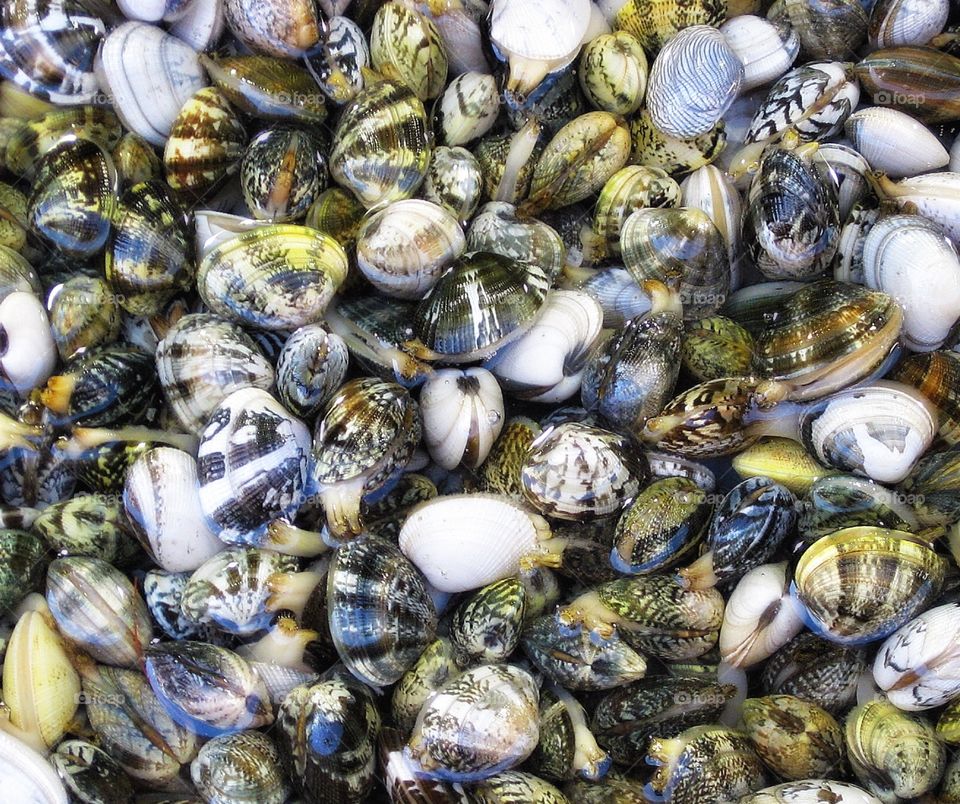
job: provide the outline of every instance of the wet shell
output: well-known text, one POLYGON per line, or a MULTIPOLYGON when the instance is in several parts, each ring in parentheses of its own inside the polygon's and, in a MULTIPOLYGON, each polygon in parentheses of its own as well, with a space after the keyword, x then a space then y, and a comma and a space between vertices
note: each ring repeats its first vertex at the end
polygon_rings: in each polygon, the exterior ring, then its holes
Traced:
POLYGON ((218 245, 203 257, 198 270, 198 291, 212 311, 229 319, 263 329, 290 330, 314 322, 321 316, 331 299, 346 277, 348 262, 343 248, 330 236, 309 228, 287 224, 273 224, 242 233, 218 245))
POLYGON ((327 608, 331 635, 341 660, 358 679, 374 687, 389 686, 400 679, 435 637, 437 615, 422 576, 394 545, 374 537, 364 536, 338 549, 327 574, 327 608))
POLYGON ((811 486, 801 513, 799 529, 805 542, 809 543, 842 528, 856 526, 874 526, 916 533, 921 530, 916 515, 905 497, 872 481, 848 475, 837 475, 819 479, 811 486))
POLYGON ((164 148, 163 159, 167 183, 175 190, 188 190, 199 193, 215 185, 241 157, 246 140, 245 131, 223 92, 218 87, 205 87, 197 92, 183 104, 173 122, 164 148))
POLYGON ((618 513, 629 499, 634 497, 648 475, 646 460, 626 439, 612 432, 583 424, 567 423, 544 430, 531 445, 521 470, 524 495, 529 503, 542 513, 553 518, 578 521, 594 519, 618 513))
POLYGON ((190 46, 156 26, 141 22, 127 22, 110 31, 97 55, 96 72, 101 88, 110 95, 115 110, 126 127, 157 147, 163 145, 183 104, 207 82, 196 52, 190 46))
POLYGON ((686 324, 681 351, 683 368, 699 381, 703 382, 730 376, 743 376, 750 373, 754 344, 754 340, 749 332, 731 319, 720 316, 711 316, 686 324))
POLYGON ((644 108, 630 120, 631 148, 631 162, 643 166, 659 168, 674 176, 682 176, 716 160, 727 146, 726 125, 722 119, 706 132, 692 139, 685 140, 671 136, 659 130, 655 125, 648 109, 644 108))
MULTIPOLYGON (((65 282, 53 299, 50 308, 50 326, 61 360, 69 360, 88 348, 109 344, 117 340, 120 333, 121 315, 116 299, 109 286, 103 279, 76 275, 65 282)), ((35 351, 37 341, 32 339, 31 353, 35 351)), ((4 367, 9 380, 10 370, 4 367)))
POLYGON ((533 678, 528 672, 511 665, 482 665, 467 671, 444 686, 425 704, 418 717, 405 752, 416 761, 427 775, 442 779, 469 781, 477 781, 519 764, 535 749, 539 738, 539 695, 533 678))
POLYGON ((347 103, 365 86, 363 70, 369 66, 371 59, 366 38, 361 28, 352 20, 343 16, 333 16, 328 20, 325 34, 321 34, 321 43, 308 56, 306 61, 308 69, 324 93, 335 103, 347 103))
POLYGON ((525 263, 531 263, 540 267, 552 281, 558 276, 565 264, 567 249, 562 238, 554 228, 537 219, 520 217, 512 203, 492 201, 485 204, 473 218, 467 234, 467 251, 482 251, 494 253, 525 263))
POLYGON ((325 145, 322 139, 307 128, 280 124, 265 130, 251 140, 244 153, 240 165, 240 181, 246 205, 254 218, 279 222, 292 221, 304 217, 315 199, 327 185, 326 164, 324 159, 325 145))
POLYGON ((75 555, 86 555, 100 558, 111 563, 123 564, 138 548, 128 527, 122 507, 122 501, 103 495, 77 495, 47 506, 34 517, 31 529, 44 540, 51 551, 58 556, 75 555))
POLYGON ((472 151, 480 165, 484 180, 484 197, 491 200, 518 204, 528 196, 533 173, 546 144, 547 132, 541 123, 535 118, 531 118, 518 131, 499 134, 489 133, 479 141, 472 151))
POLYGON ((944 578, 945 562, 929 546, 902 532, 868 527, 845 528, 818 540, 803 553, 796 567, 793 593, 805 610, 805 619, 812 630, 825 638, 847 645, 867 643, 886 637, 921 611, 936 597, 944 578))
POLYGON ((307 325, 294 331, 285 342, 277 362, 277 389, 282 402, 290 411, 304 419, 312 419, 342 383, 347 371, 349 357, 346 344, 340 336, 329 332, 320 325, 307 325))
POLYGON ((132 666, 139 662, 153 635, 146 604, 122 573, 101 559, 74 556, 55 559, 48 568, 46 598, 52 615, 61 633, 100 662, 117 666, 132 666))
POLYGON ((871 49, 895 47, 906 45, 924 45, 944 29, 950 10, 950 3, 946 0, 877 0, 870 13, 868 33, 871 49))
POLYGON ((896 203, 902 210, 921 215, 942 227, 944 233, 956 242, 960 237, 960 174, 951 172, 940 172, 904 179, 899 182, 894 182, 883 176, 876 178, 885 197, 896 203))
POLYGON ((957 352, 944 350, 920 355, 911 355, 900 362, 890 376, 894 380, 916 388, 931 402, 937 407, 939 424, 938 437, 951 446, 960 442, 960 412, 957 408, 958 401, 956 390, 960 385, 957 373, 960 368, 960 356, 957 352))
POLYGON ((789 23, 797 32, 800 38, 803 56, 807 59, 839 58, 854 59, 859 46, 866 40, 868 23, 867 14, 859 0, 822 0, 816 3, 809 3, 804 0, 777 0, 768 13, 768 18, 775 22, 789 23))
POLYGON ((153 146, 142 137, 131 132, 124 134, 110 153, 116 167, 121 186, 129 187, 151 179, 162 178, 163 168, 161 159, 154 150, 153 146))
POLYGON ((329 157, 330 172, 334 180, 354 194, 368 209, 381 203, 409 198, 417 191, 426 174, 429 164, 431 147, 428 122, 423 104, 409 88, 396 82, 385 80, 364 88, 343 111, 334 135, 333 147, 329 157))
POLYGON ((647 57, 641 44, 634 36, 624 30, 609 34, 603 34, 592 39, 583 50, 578 69, 580 85, 588 99, 596 108, 616 114, 628 115, 638 110, 643 101, 646 90, 648 71, 647 57))
POLYGON ((693 139, 711 130, 723 116, 739 92, 744 75, 744 65, 719 31, 704 25, 694 25, 679 32, 667 42, 652 64, 647 91, 647 105, 653 125, 663 133, 681 139, 693 139))
POLYGON ((191 764, 191 778, 198 791, 207 801, 226 802, 259 802, 263 804, 283 804, 290 794, 290 789, 282 774, 279 751, 268 736, 260 732, 248 731, 214 738, 205 744, 191 764))
POLYGON ((451 621, 450 638, 458 665, 462 667, 484 663, 494 663, 505 661, 519 645, 526 607, 526 593, 522 581, 517 578, 507 578, 484 587, 462 603, 453 613, 451 621))
POLYGON ((441 369, 428 379, 420 395, 425 444, 434 460, 445 469, 451 470, 460 464, 475 469, 485 461, 503 426, 505 417, 502 394, 495 377, 484 368, 471 368, 463 371, 456 369, 441 369))
POLYGON ((475 589, 516 574, 524 559, 535 562, 545 549, 541 543, 549 539, 552 533, 546 521, 520 504, 498 496, 483 494, 447 495, 422 503, 411 510, 400 532, 399 543, 401 550, 424 574, 431 585, 441 591, 454 593, 475 589))
POLYGON ((879 804, 880 800, 859 786, 844 782, 822 779, 809 779, 796 782, 789 782, 765 788, 740 799, 740 804, 784 804, 798 802, 811 803, 832 799, 850 804, 879 804))
POLYGON ((960 57, 930 47, 903 46, 875 50, 855 66, 856 74, 864 89, 877 105, 891 106, 928 123, 954 121, 960 114, 957 91, 960 86, 960 57))
POLYGON ((450 679, 458 675, 460 671, 456 663, 452 644, 448 637, 437 637, 427 646, 413 665, 401 678, 393 690, 390 708, 394 723, 405 732, 411 731, 421 708, 426 700, 450 679))
POLYGON ((531 328, 518 338, 500 349, 484 364, 498 379, 503 390, 515 398, 547 403, 561 402, 575 395, 579 389, 586 366, 601 337, 602 311, 598 303, 589 295, 581 291, 556 290, 548 293, 542 311, 531 328))
POLYGON ((250 387, 233 392, 216 407, 200 437, 197 466, 201 508, 210 525, 221 539, 230 544, 257 538, 273 519, 293 516, 300 506, 306 481, 310 436, 307 427, 291 415, 264 390, 250 387))
POLYGON ((500 98, 495 77, 484 73, 467 72, 452 80, 437 104, 435 113, 438 136, 441 143, 446 146, 465 145, 487 133, 495 124, 500 108, 500 98))
POLYGON ((388 295, 406 299, 420 299, 435 285, 441 275, 466 249, 466 238, 456 219, 445 209, 428 201, 414 199, 395 202, 366 218, 357 234, 357 265, 374 287, 388 295))
POLYGON ((201 736, 214 737, 272 724, 274 717, 269 708, 269 698, 263 682, 239 654, 204 642, 185 641, 156 644, 146 649, 144 671, 153 691, 173 720, 201 736))
POLYGON ((639 40, 644 49, 652 53, 658 51, 666 41, 683 29, 694 25, 718 26, 727 15, 727 3, 722 0, 695 0, 681 4, 671 0, 628 0, 624 3, 603 5, 611 5, 610 12, 619 5, 614 15, 606 14, 614 29, 628 31, 639 40))
POLYGON ((159 447, 150 450, 136 460, 126 472, 123 501, 126 514, 138 539, 156 563, 166 571, 177 572, 195 569, 223 548, 223 544, 210 529, 203 515, 197 490, 197 468, 195 459, 187 453, 167 447, 159 447))
POLYGON ((845 131, 853 144, 874 170, 883 172, 892 178, 900 178, 928 172, 946 166, 949 161, 949 154, 933 133, 917 120, 895 109, 880 107, 868 107, 853 113, 844 124, 845 131), (908 152, 902 146, 904 142, 912 143, 908 152))
POLYGON ((281 4, 270 3, 261 5, 245 3, 240 0, 225 0, 223 5, 226 22, 231 32, 245 45, 252 50, 274 56, 290 58, 299 58, 318 43, 322 23, 312 0, 294 0, 281 4))
POLYGON ((439 96, 446 83, 448 65, 445 47, 439 32, 431 19, 399 2, 389 2, 380 6, 374 18, 370 36, 370 53, 373 67, 386 78, 406 84, 422 102, 439 96))
POLYGON ((501 494, 515 500, 523 500, 521 476, 521 468, 530 445, 542 430, 538 423, 526 417, 512 417, 506 422, 500 435, 494 443, 489 456, 479 468, 479 488, 484 491, 501 494))
POLYGON ((107 802, 117 800, 132 800, 134 796, 133 784, 117 761, 100 748, 83 740, 73 739, 63 741, 51 756, 50 761, 73 798, 79 801, 107 802))
POLYGON ((743 92, 762 86, 781 77, 791 67, 799 52, 800 46, 799 38, 791 26, 778 26, 760 17, 748 14, 736 15, 730 14, 728 21, 719 27, 728 44, 744 64, 743 92))
POLYGON ((75 258, 91 257, 101 250, 106 243, 114 210, 117 181, 116 172, 109 155, 93 140, 67 139, 62 144, 46 153, 38 163, 33 189, 28 202, 28 219, 33 230, 52 246, 75 258))
POLYGON ((475 214, 480 201, 483 185, 483 177, 478 161, 470 152, 463 148, 441 146, 433 151, 429 170, 422 187, 422 194, 424 199, 440 206, 452 214, 463 228, 475 214))
POLYGON ((852 710, 847 716, 845 731, 849 760, 854 773, 869 791, 887 802, 918 797, 932 789, 940 779, 946 760, 944 747, 936 738, 932 726, 922 718, 904 713, 886 700, 872 700, 852 710))
POLYGON ((427 359, 443 359, 449 362, 468 362, 487 356, 519 336, 531 326, 544 303, 550 280, 537 265, 525 264, 494 254, 477 252, 460 259, 442 277, 414 311, 413 326, 422 346, 416 345, 416 353, 427 359))
POLYGON ((313 456, 311 471, 313 488, 320 494, 331 534, 338 542, 361 532, 360 501, 362 495, 378 489, 407 464, 421 437, 421 419, 419 407, 406 389, 397 384, 366 377, 347 382, 329 400, 314 429, 313 456))

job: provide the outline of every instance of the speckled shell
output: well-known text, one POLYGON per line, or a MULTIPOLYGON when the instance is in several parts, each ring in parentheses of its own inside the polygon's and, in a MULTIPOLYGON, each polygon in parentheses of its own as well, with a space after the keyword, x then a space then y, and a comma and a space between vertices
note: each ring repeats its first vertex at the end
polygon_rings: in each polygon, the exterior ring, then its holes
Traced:
POLYGON ((35 516, 30 526, 33 531, 42 538, 51 552, 59 556, 76 555, 86 555, 100 558, 112 564, 123 565, 138 548, 128 526, 122 507, 122 501, 103 495, 76 495, 47 506, 35 516))
POLYGON ((711 316, 687 323, 684 333, 681 354, 683 368, 699 381, 704 382, 730 376, 743 376, 750 373, 754 346, 754 339, 748 331, 731 319, 721 316, 711 316))
POLYGON ((658 51, 666 41, 681 30, 693 25, 718 26, 727 15, 727 0, 693 0, 689 2, 679 3, 674 0, 628 0, 620 5, 610 22, 615 29, 627 31, 635 36, 644 48, 652 53, 658 51))
POLYGON ((432 694, 460 672, 456 663, 452 644, 448 637, 437 637, 427 646, 413 665, 401 678, 393 689, 390 705, 390 710, 394 723, 406 733, 410 732, 424 703, 432 694))
POLYGON ((263 804, 283 804, 291 792, 280 766, 280 754, 273 741, 265 734, 253 731, 245 731, 234 734, 216 737, 203 745, 190 767, 191 778, 199 793, 209 801, 256 802, 263 804))
POLYGON ((46 599, 60 632, 97 660, 114 666, 132 666, 139 662, 153 635, 146 605, 129 580, 119 571, 102 559, 74 556, 55 559, 48 568, 46 599))
POLYGON ((224 177, 241 156, 246 142, 246 133, 223 92, 216 87, 205 87, 188 99, 180 109, 171 126, 163 152, 164 169, 167 182, 174 190, 187 190, 199 193, 211 187, 224 177))
POLYGON ((542 513, 553 518, 573 520, 589 520, 618 513, 629 499, 633 498, 645 480, 649 471, 644 458, 626 439, 612 432, 581 424, 568 423, 545 429, 531 445, 521 470, 524 494, 528 502, 542 513))
POLYGON ((233 392, 216 407, 200 437, 197 464, 201 508, 211 527, 227 543, 238 543, 257 538, 274 519, 293 516, 301 505, 306 479, 310 438, 308 429, 301 421, 293 417, 263 389, 249 387, 233 392))
POLYGON ((526 610, 526 596, 524 584, 519 578, 507 578, 484 587, 458 606, 451 617, 450 639, 458 666, 464 667, 484 663, 496 663, 507 660, 519 644, 526 610))
POLYGON ((422 102, 404 85, 384 79, 362 90, 343 111, 335 133, 329 160, 330 171, 333 179, 350 191, 368 208, 387 202, 411 197, 418 189, 426 174, 429 163, 431 147, 428 121, 422 102))
POLYGON ((909 534, 879 528, 855 527, 841 530, 818 540, 804 552, 797 563, 792 593, 804 607, 804 616, 811 630, 832 641, 849 645, 863 644, 886 637, 921 611, 936 597, 943 581, 947 563, 928 546, 909 534))
POLYGON ((78 800, 99 801, 109 801, 114 799, 129 800, 134 797, 133 784, 118 762, 102 749, 87 741, 78 739, 63 740, 49 760, 72 797, 78 800))
POLYGON ((920 460, 915 468, 900 486, 898 490, 907 494, 915 509, 919 520, 925 526, 951 525, 960 519, 960 498, 958 494, 960 478, 960 450, 955 447, 941 452, 933 451, 920 460))
POLYGON ((799 529, 805 542, 810 542, 844 527, 861 526, 875 526, 915 533, 922 531, 917 517, 907 497, 869 480, 849 475, 840 474, 821 478, 812 485, 802 508, 799 529))
POLYGON ((466 145, 487 133, 495 124, 500 108, 500 96, 494 76, 483 73, 467 72, 452 80, 435 107, 436 128, 439 140, 445 146, 466 145))
POLYGON ((682 176, 716 160, 727 146, 726 126, 722 119, 706 132, 692 139, 686 140, 673 137, 657 129, 648 109, 644 108, 630 120, 631 147, 631 162, 643 166, 659 168, 674 176, 682 176))
POLYGON ((174 721, 205 737, 212 737, 270 725, 275 720, 269 705, 269 697, 264 683, 243 658, 228 649, 202 642, 183 640, 152 645, 145 651, 144 672, 154 693, 174 721))
POLYGON ((346 344, 340 336, 329 332, 321 325, 308 325, 295 330, 285 341, 277 362, 277 389, 281 400, 290 411, 303 419, 312 419, 341 385, 347 372, 349 357, 346 344))
POLYGON ((399 544, 402 551, 424 574, 431 585, 441 591, 454 593, 476 589, 498 580, 517 574, 525 558, 535 564, 545 549, 541 543, 551 537, 550 527, 544 518, 530 512, 526 506, 497 495, 487 494, 456 494, 442 496, 422 503, 411 509, 399 535, 399 544))
MULTIPOLYGON (((109 285, 103 279, 83 276, 73 276, 65 282, 50 304, 50 328, 60 356, 65 361, 76 356, 85 349, 112 343, 118 339, 121 324, 120 309, 109 285)), ((31 346, 31 351, 35 349, 34 342, 31 346)))
POLYGON ((370 536, 362 536, 337 550, 327 574, 327 608, 330 633, 341 660, 358 679, 373 687, 385 687, 397 682, 433 640, 437 625, 437 615, 423 576, 392 543, 370 536))
POLYGON ((177 420, 189 432, 199 436, 216 406, 232 392, 245 387, 257 387, 267 391, 274 383, 274 370, 254 341, 238 325, 209 314, 199 313, 182 316, 167 332, 156 348, 157 371, 165 398, 177 420))
POLYGON ((320 801, 362 801, 370 794, 376 779, 376 751, 375 742, 381 723, 374 698, 367 688, 344 674, 337 674, 316 683, 297 687, 283 700, 278 717, 278 740, 284 769, 296 788, 304 797, 320 801))
POLYGON ((152 145, 139 135, 129 132, 122 136, 111 152, 121 186, 128 187, 153 179, 159 179, 163 177, 163 166, 161 158, 157 154, 152 145))
POLYGON ((366 217, 357 234, 357 264, 363 274, 374 287, 387 295, 405 299, 421 299, 436 283, 442 274, 466 249, 466 238, 456 218, 444 208, 427 200, 409 199, 395 202, 366 217))
POLYGON ((417 719, 405 753, 417 762, 426 774, 443 779, 467 781, 477 781, 521 763, 535 749, 539 736, 539 695, 533 677, 526 671, 512 665, 481 665, 471 669, 449 682, 427 701, 417 719))
POLYGON ((696 25, 684 29, 670 39, 653 62, 647 89, 647 105, 653 125, 665 134, 682 139, 691 139, 707 133, 717 124, 732 103, 740 89, 744 74, 744 64, 729 46, 721 33, 714 28, 702 25, 696 25))
POLYGON ((516 208, 508 202, 492 201, 483 205, 473 218, 467 233, 467 251, 482 251, 494 253, 525 263, 531 263, 540 267, 551 280, 558 277, 565 263, 567 249, 562 238, 552 226, 534 218, 525 218, 518 216, 516 208))
POLYGON ((464 148, 441 146, 433 151, 429 169, 422 188, 422 194, 425 199, 438 205, 450 212, 458 221, 464 228, 475 213, 480 202, 483 185, 483 178, 479 163, 473 155, 464 148))
POLYGON ((323 139, 309 128, 279 124, 262 131, 248 144, 241 160, 239 178, 246 206, 255 219, 278 222, 293 221, 304 217, 317 196, 325 189, 327 182, 326 163, 324 157, 326 147, 323 139))
POLYGON ((537 804, 567 804, 568 800, 556 786, 530 773, 519 771, 503 771, 471 785, 471 798, 478 804, 499 804, 503 802, 533 802, 537 804))
POLYGON ((590 41, 583 50, 578 69, 580 85, 588 99, 596 108, 616 114, 629 115, 636 111, 642 104, 646 90, 648 71, 647 57, 641 44, 633 35, 625 31, 618 31, 611 34, 601 34, 590 41))
POLYGON ((446 83, 448 65, 445 47, 439 32, 430 18, 399 2, 389 2, 380 6, 375 15, 370 36, 370 51, 373 67, 386 78, 407 84, 422 101, 437 97, 443 90, 446 83))
POLYGON ((287 224, 272 224, 241 233, 215 247, 203 257, 198 270, 198 288, 200 295, 213 312, 240 323, 271 330, 290 330, 316 321, 346 277, 348 262, 343 248, 330 236, 309 228, 287 224))
POLYGON ((245 45, 253 51, 293 59, 298 58, 317 44, 323 23, 312 0, 293 0, 283 3, 250 4, 239 0, 224 0, 223 6, 226 22, 231 32, 245 45))
POLYGON ((814 5, 802 0, 777 0, 767 14, 772 21, 790 24, 798 33, 801 43, 801 56, 804 60, 830 58, 855 59, 859 47, 866 40, 868 21, 866 12, 859 0, 822 0, 814 5))

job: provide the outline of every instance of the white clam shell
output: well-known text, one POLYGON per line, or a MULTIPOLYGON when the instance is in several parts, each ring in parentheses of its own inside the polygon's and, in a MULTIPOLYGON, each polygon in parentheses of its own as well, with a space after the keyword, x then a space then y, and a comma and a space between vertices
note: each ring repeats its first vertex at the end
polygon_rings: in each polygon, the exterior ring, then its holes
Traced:
POLYGON ((141 22, 127 22, 114 29, 104 41, 96 60, 96 72, 101 86, 110 95, 115 111, 127 128, 157 146, 163 145, 180 108, 197 91, 206 85, 206 77, 195 50, 186 43, 156 26, 141 22))
POLYGON ((878 651, 873 667, 873 678, 893 705, 907 711, 920 711, 940 706, 960 695, 960 603, 951 603, 930 609, 904 625, 885 640, 878 651))
POLYGON ((776 26, 768 20, 754 15, 740 15, 727 20, 719 29, 725 36, 728 44, 744 65, 743 92, 769 83, 780 77, 791 67, 799 52, 800 42, 796 31, 791 28, 783 40, 776 26))
POLYGON ((789 593, 789 585, 786 574, 787 563, 761 565, 744 575, 732 592, 725 608, 719 639, 719 650, 724 661, 737 667, 746 668, 763 661, 803 630, 804 624, 796 603, 789 593))
POLYGON ((945 27, 950 11, 950 0, 877 0, 871 11, 869 33, 871 49, 888 48, 909 45, 925 45, 945 27))
POLYGON ((52 336, 48 315, 42 303, 31 293, 16 290, 0 302, 0 331, 6 341, 0 359, 0 387, 11 386, 20 396, 26 396, 33 389, 41 385, 50 377, 58 362, 57 348, 52 336))
POLYGON ((571 398, 579 392, 582 376, 587 360, 597 345, 603 326, 603 309, 593 296, 581 290, 555 290, 549 292, 541 312, 533 326, 519 338, 505 346, 486 362, 485 366, 497 377, 506 391, 526 400, 548 403, 557 403, 571 398))
POLYGON ((663 133, 681 139, 692 139, 709 131, 724 115, 740 91, 744 74, 743 64, 718 30, 709 26, 697 25, 682 30, 669 40, 653 63, 649 77, 647 93, 647 106, 654 126, 663 133))
POLYGON ((931 171, 946 166, 949 161, 949 154, 929 129, 916 119, 898 110, 885 107, 868 107, 853 113, 845 122, 845 132, 856 148, 874 170, 884 172, 895 179, 931 171))
POLYGON ((0 777, 3 781, 3 800, 20 804, 68 804, 68 796, 66 790, 53 768, 40 753, 32 749, 18 739, 0 731, 0 777))
POLYGON ((880 220, 870 231, 863 243, 864 282, 868 287, 888 293, 899 302, 904 312, 903 334, 906 346, 914 351, 931 351, 942 346, 960 315, 960 256, 955 245, 944 235, 939 227, 918 215, 894 215, 880 220))
POLYGON ((195 458, 185 452, 167 447, 157 447, 143 454, 131 465, 126 474, 123 499, 127 516, 158 565, 169 572, 194 571, 205 561, 226 547, 208 526, 200 505, 195 458))
POLYGON ((505 414, 502 393, 494 375, 485 369, 477 367, 464 370, 450 368, 439 370, 427 380, 421 392, 420 401, 425 442, 430 455, 443 469, 452 470, 461 463, 470 468, 477 468, 487 457, 504 424, 505 414))
POLYGON ((496 121, 500 110, 500 94, 494 76, 478 72, 466 72, 454 79, 448 86, 440 99, 438 108, 443 121, 442 130, 445 144, 449 146, 465 145, 475 139, 481 137, 491 129, 496 121))
POLYGON ((765 788, 750 794, 741 799, 742 804, 783 804, 787 802, 794 804, 819 804, 831 801, 846 804, 882 804, 881 800, 857 785, 826 779, 808 779, 788 782, 765 788))
POLYGON ((950 152, 949 171, 956 172, 960 171, 960 135, 958 135, 954 142, 950 152))
POLYGON ((617 329, 621 327, 630 319, 650 311, 652 302, 625 268, 619 267, 599 269, 585 281, 581 288, 595 298, 601 305, 604 317, 603 324, 604 328, 617 329))
POLYGON ((940 225, 948 236, 956 243, 960 243, 960 172, 946 171, 908 178, 896 183, 891 182, 884 185, 884 192, 901 206, 910 205, 916 207, 916 212, 940 225))
POLYGON ((817 156, 823 159, 838 185, 838 198, 841 221, 845 223, 856 202, 860 200, 870 191, 867 176, 871 169, 869 164, 860 153, 847 145, 840 143, 824 143, 819 146, 817 156))
POLYGON ((224 33, 226 22, 222 0, 192 0, 184 14, 176 20, 170 28, 170 32, 198 52, 208 51, 216 45, 224 33))
POLYGON ((738 191, 727 174, 712 165, 706 165, 693 172, 681 184, 681 206, 698 208, 708 215, 723 236, 726 243, 731 263, 735 260, 739 250, 742 212, 742 201, 738 191))
POLYGON ((426 200, 410 199, 395 202, 366 218, 358 233, 356 249, 358 267, 364 275, 376 288, 393 297, 405 299, 420 299, 434 286, 442 273, 466 249, 466 238, 456 218, 445 208, 426 200))
POLYGON ((523 559, 537 556, 541 551, 541 542, 550 537, 551 531, 546 520, 517 503, 492 495, 480 494, 445 495, 416 506, 409 514, 400 532, 399 543, 401 550, 439 591, 454 593, 472 590, 516 574, 520 570, 523 559))

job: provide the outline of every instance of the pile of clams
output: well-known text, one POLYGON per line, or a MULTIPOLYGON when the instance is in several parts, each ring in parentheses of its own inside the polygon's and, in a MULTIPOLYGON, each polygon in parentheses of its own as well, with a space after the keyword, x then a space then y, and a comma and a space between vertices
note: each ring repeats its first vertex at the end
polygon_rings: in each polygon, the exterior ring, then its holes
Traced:
POLYGON ((430 802, 434 804, 899 804, 960 804, 960 1, 947 0, 0 0, 0 800, 44 804, 430 802))

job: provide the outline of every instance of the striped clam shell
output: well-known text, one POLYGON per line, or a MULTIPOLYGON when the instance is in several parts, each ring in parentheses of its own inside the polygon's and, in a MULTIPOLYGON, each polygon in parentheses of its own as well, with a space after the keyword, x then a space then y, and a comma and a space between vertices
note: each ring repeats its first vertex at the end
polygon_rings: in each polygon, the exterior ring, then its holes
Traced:
POLYGON ((888 48, 910 45, 927 45, 931 39, 942 31, 947 21, 951 7, 950 0, 877 0, 870 12, 868 35, 871 49, 888 48))
POLYGON ((334 103, 346 103, 353 99, 364 87, 363 69, 370 65, 370 54, 364 31, 352 20, 344 16, 335 16, 328 19, 326 35, 322 39, 321 46, 307 57, 307 67, 322 90, 334 103))
POLYGON ((466 72, 453 80, 438 103, 435 111, 438 133, 441 144, 448 146, 465 145, 487 133, 495 124, 500 108, 500 96, 494 76, 482 73, 466 72))
POLYGON ((175 417, 187 431, 199 435, 215 407, 234 391, 247 387, 256 387, 267 391, 274 383, 274 370, 257 345, 238 325, 205 312, 185 315, 173 325, 157 346, 156 364, 163 394, 175 417))
POLYGON ((696 25, 682 30, 669 40, 655 60, 650 72, 647 93, 647 104, 653 124, 663 133, 682 139, 691 139, 706 133, 717 124, 738 94, 744 75, 743 64, 717 29, 702 25, 696 25))
POLYGON ((287 408, 300 417, 307 419, 313 418, 341 384, 347 372, 349 357, 347 345, 341 336, 329 332, 321 325, 308 325, 293 332, 285 342, 277 361, 277 389, 281 400, 287 408))
POLYGON ((423 101, 437 97, 443 92, 446 84, 448 65, 445 47, 439 31, 430 17, 402 3, 389 2, 381 5, 375 14, 370 35, 370 52, 373 68, 386 78, 404 83, 423 101))
POLYGON ((280 754, 272 739, 264 733, 253 731, 244 731, 238 733, 216 737, 204 744, 190 766, 191 778, 199 793, 208 801, 228 801, 240 804, 246 802, 264 804, 284 804, 291 792, 280 765, 280 754))
POLYGON ((218 405, 201 435, 197 464, 201 507, 211 526, 225 542, 235 543, 258 537, 273 519, 293 516, 300 506, 306 480, 310 438, 307 427, 288 413, 275 399, 262 389, 249 387, 233 392, 218 405))

